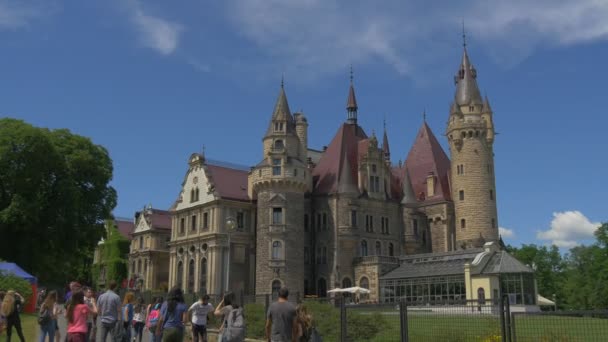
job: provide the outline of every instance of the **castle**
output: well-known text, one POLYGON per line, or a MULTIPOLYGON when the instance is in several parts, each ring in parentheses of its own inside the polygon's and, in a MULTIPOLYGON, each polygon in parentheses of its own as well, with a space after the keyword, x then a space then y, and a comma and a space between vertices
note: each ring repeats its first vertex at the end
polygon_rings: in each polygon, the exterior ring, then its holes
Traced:
MULTIPOLYGON (((168 212, 163 213, 171 226, 167 269, 169 286, 180 285, 188 294, 201 291, 217 294, 230 290, 253 294, 271 294, 286 285, 293 293, 324 296, 330 288, 359 286, 371 289, 371 297, 379 298, 380 277, 399 266, 399 257, 423 253, 443 254, 476 249, 488 242, 499 242, 493 151, 494 129, 492 108, 487 98, 482 98, 477 82, 477 72, 470 60, 465 46, 460 65, 455 76, 455 96, 451 106, 446 131, 451 159, 447 156, 430 127, 424 122, 418 132, 404 164, 392 165, 386 129, 380 142, 374 133, 370 137, 357 122, 358 108, 352 76, 347 98, 346 117, 327 147, 319 152, 308 147, 308 121, 303 112, 292 113, 282 84, 263 139, 260 162, 249 170, 207 160, 204 154, 195 153, 190 156, 180 195, 168 212)), ((135 260, 130 260, 133 266, 129 276, 146 279, 143 288, 156 288, 159 278, 135 271, 135 260)), ((150 215, 138 215, 146 224, 135 223, 140 236, 155 226, 150 215)), ((148 245, 145 238, 132 242, 131 254, 135 259, 144 254, 137 249, 148 245)), ((161 238, 166 230, 159 229, 156 234, 161 238)))

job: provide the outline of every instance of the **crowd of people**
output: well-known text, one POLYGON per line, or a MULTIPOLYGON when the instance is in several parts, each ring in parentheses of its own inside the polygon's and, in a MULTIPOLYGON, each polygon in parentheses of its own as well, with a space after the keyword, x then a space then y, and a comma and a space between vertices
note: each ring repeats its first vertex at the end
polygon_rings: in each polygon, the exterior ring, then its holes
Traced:
MULTIPOLYGON (((91 288, 84 287, 73 281, 65 297, 65 305, 59 305, 57 291, 50 291, 38 301, 39 342, 85 342, 96 341, 99 335, 101 341, 106 342, 109 337, 112 342, 141 342, 145 331, 149 332, 151 342, 183 342, 185 337, 190 337, 195 342, 206 342, 209 316, 213 315, 221 321, 217 341, 221 342, 244 341, 246 325, 243 308, 236 304, 232 293, 226 294, 215 308, 209 301, 209 296, 203 295, 189 307, 185 304, 183 292, 178 286, 168 292, 166 299, 162 297, 153 298, 151 302, 146 304, 144 298, 136 296, 134 292, 127 292, 121 301, 116 289, 118 284, 110 282, 108 289, 96 299, 91 288), (58 320, 62 315, 67 322, 66 336, 61 336, 58 320), (190 322, 191 336, 186 336, 186 325, 190 322)), ((289 292, 287 288, 280 288, 278 300, 270 305, 267 313, 265 331, 267 340, 271 342, 298 342, 321 341, 313 326, 312 317, 304 305, 296 306, 288 301, 289 292)), ((7 342, 11 340, 13 327, 21 342, 25 342, 19 314, 25 299, 15 291, 0 292, 1 308, 0 312, 7 335, 7 342)))

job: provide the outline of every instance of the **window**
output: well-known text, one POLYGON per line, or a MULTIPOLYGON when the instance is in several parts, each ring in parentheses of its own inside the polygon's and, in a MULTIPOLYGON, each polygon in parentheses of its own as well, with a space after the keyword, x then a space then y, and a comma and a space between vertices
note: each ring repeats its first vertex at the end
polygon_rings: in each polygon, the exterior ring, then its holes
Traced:
POLYGON ((244 227, 244 213, 242 212, 237 212, 236 218, 237 224, 237 228, 239 229, 243 229, 244 227))
POLYGON ((274 149, 277 150, 282 150, 284 147, 283 140, 276 140, 274 143, 274 149))
POLYGON ((306 213, 304 216, 304 231, 307 232, 309 231, 309 217, 306 213))
POLYGON ((368 255, 368 250, 367 241, 363 240, 361 243, 361 256, 365 257, 366 256, 368 255))
POLYGON ((491 221, 491 226, 492 228, 496 228, 496 222, 494 218, 492 218, 491 221))
POLYGON ((377 169, 376 164, 372 164, 371 167, 372 165, 372 173, 376 173, 377 171, 377 169))
POLYGON ((182 288, 183 283, 183 265, 182 261, 179 261, 177 267, 177 279, 176 283, 179 288, 182 288))
POLYGON ((204 258, 201 261, 201 266, 200 273, 201 271, 200 278, 200 285, 199 283, 201 293, 207 294, 207 260, 208 259, 204 258))
POLYGON ((258 172, 258 176, 261 177, 262 175, 262 169, 259 169, 258 172))
POLYGON ((416 236, 418 236, 418 223, 417 219, 414 219, 413 222, 413 234, 416 236))
POLYGON ((283 129, 283 123, 281 122, 275 122, 274 125, 274 130, 277 131, 282 131, 283 129))
POLYGON ((394 256, 394 248, 393 243, 389 243, 388 248, 388 253, 390 257, 394 256))
POLYGON ((469 106, 469 111, 472 112, 476 109, 475 108, 474 106, 469 106))
POLYGON ((142 268, 142 261, 140 260, 138 260, 137 267, 137 273, 140 274, 141 274, 142 268))
POLYGON ((272 215, 272 224, 279 225, 279 224, 283 224, 283 213, 282 208, 273 208, 272 215))
POLYGON ((464 199, 464 190, 460 190, 459 193, 459 200, 463 201, 464 199))
POLYGON ((197 189, 196 187, 195 194, 195 201, 198 201, 199 199, 200 192, 198 187, 197 189))
POLYGON ((309 264, 310 260, 310 251, 308 247, 304 247, 304 264, 309 264))
POLYGON ((352 287, 352 280, 351 282, 350 278, 347 277, 343 279, 342 284, 342 288, 348 288, 352 287))
POLYGON ((327 215, 326 213, 323 213, 322 220, 323 218, 323 230, 328 230, 327 215))
POLYGON ((271 288, 273 300, 275 300, 278 298, 278 294, 280 289, 282 285, 280 280, 274 280, 272 283, 272 290, 271 288))
POLYGON ((374 232, 374 228, 373 225, 374 227, 373 221, 374 223, 373 217, 374 216, 370 215, 370 221, 369 219, 370 226, 369 224, 370 228, 370 232, 374 232))
POLYGON ((327 296, 327 286, 326 281, 324 278, 320 278, 318 281, 317 293, 318 297, 322 297, 323 298, 327 296))
POLYGON ((355 210, 351 210, 351 226, 353 227, 357 227, 357 211, 355 210))
POLYGON ((194 214, 191 218, 191 230, 194 231, 196 230, 197 216, 195 215, 194 214))
POLYGON ((281 259, 282 255, 282 243, 279 241, 274 241, 272 245, 272 259, 278 260, 281 259))
POLYGON ((375 248, 375 255, 382 255, 381 241, 380 243, 380 241, 376 241, 375 248))
POLYGON ((464 229, 466 228, 466 221, 465 219, 461 219, 460 224, 461 224, 461 228, 464 229))
POLYGON ((189 263, 188 276, 188 290, 187 288, 188 293, 194 293, 194 282, 195 284, 194 277, 195 267, 195 263, 193 259, 191 259, 189 263))
POLYGON ((320 231, 321 229, 321 214, 319 213, 317 213, 317 231, 320 231))
POLYGON ((327 247, 322 247, 322 259, 321 257, 322 264, 327 264, 327 247))
POLYGON ((195 194, 194 189, 191 189, 190 194, 190 201, 191 203, 194 202, 195 194))
POLYGON ((299 170, 295 169, 294 168, 293 175, 295 177, 297 177, 298 173, 297 171, 299 170))
POLYGON ((366 289, 369 289, 369 281, 367 277, 362 277, 359 282, 359 286, 366 289))
POLYGON ((280 176, 281 174, 281 159, 273 159, 272 162, 273 167, 272 168, 273 176, 280 176))
POLYGON ((365 228, 366 232, 369 232, 369 215, 366 215, 366 219, 365 228))
POLYGON ((140 237, 139 240, 139 249, 143 249, 143 237, 140 237))
POLYGON ((370 181, 369 188, 370 192, 379 192, 380 190, 379 184, 380 184, 379 180, 379 176, 370 176, 370 181))
POLYGON ((204 212, 206 213, 203 213, 203 229, 208 229, 209 227, 209 216, 208 212, 204 212))
POLYGON ((493 190, 489 190, 489 196, 490 200, 494 200, 494 195, 493 190))
POLYGON ((180 221, 180 228, 179 232, 180 234, 184 234, 185 230, 185 218, 181 218, 180 221))
POLYGON ((387 217, 381 217, 381 230, 382 234, 388 235, 389 234, 388 219, 387 217))

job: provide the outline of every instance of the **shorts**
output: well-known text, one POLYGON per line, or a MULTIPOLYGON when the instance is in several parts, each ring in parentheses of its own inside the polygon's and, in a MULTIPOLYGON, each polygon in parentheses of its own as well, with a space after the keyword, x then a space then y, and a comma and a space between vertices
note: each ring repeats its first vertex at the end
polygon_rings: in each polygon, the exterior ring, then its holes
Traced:
POLYGON ((206 325, 202 325, 192 324, 192 333, 195 334, 205 335, 207 334, 207 330, 206 325))

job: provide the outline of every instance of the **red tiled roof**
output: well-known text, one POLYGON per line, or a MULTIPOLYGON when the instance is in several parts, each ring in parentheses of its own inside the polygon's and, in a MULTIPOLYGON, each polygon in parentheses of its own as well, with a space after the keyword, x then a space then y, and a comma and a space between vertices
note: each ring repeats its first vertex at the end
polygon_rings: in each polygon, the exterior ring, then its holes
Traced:
POLYGON ((150 220, 152 228, 170 230, 171 228, 171 219, 169 211, 162 210, 156 209, 152 209, 152 212, 150 220))
POLYGON ((247 192, 248 175, 247 171, 230 168, 211 164, 207 164, 207 169, 209 173, 210 179, 220 197, 228 199, 247 201, 249 200, 247 192))
POLYGON ((416 139, 407 157, 405 164, 409 173, 412 185, 416 198, 420 198, 420 194, 423 193, 425 198, 429 200, 434 199, 443 199, 447 200, 451 199, 449 183, 450 160, 425 121, 417 134, 416 139), (438 180, 434 196, 429 199, 426 187, 426 179, 430 172, 434 173, 438 180))
POLYGON ((361 127, 355 124, 351 124, 344 123, 340 127, 323 155, 314 169, 312 174, 315 182, 313 191, 318 194, 326 194, 338 191, 338 180, 342 165, 341 161, 345 148, 347 152, 348 163, 351 169, 351 181, 358 187, 357 180, 358 178, 357 169, 362 140, 367 139, 367 136, 361 127))
POLYGON ((115 223, 120 234, 124 237, 130 240, 132 239, 131 233, 132 234, 133 233, 135 226, 133 222, 119 219, 115 219, 115 223))

